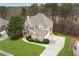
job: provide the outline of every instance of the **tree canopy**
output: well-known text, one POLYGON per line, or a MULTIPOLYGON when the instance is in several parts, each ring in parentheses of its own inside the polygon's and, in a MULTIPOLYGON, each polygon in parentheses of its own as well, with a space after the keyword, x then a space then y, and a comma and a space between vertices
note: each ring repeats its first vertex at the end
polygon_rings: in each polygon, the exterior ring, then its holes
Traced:
POLYGON ((21 17, 17 16, 12 16, 9 22, 7 29, 7 33, 10 38, 14 40, 19 38, 22 37, 22 33, 23 21, 21 17))
POLYGON ((3 6, 0 6, 0 17, 2 18, 6 18, 7 14, 7 7, 3 6))

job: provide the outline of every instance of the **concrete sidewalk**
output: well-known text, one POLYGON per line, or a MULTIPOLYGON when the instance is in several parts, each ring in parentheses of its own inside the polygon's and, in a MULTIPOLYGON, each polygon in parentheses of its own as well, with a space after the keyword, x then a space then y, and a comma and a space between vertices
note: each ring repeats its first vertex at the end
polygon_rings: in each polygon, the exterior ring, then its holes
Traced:
POLYGON ((46 49, 42 52, 40 56, 56 56, 64 46, 65 40, 65 38, 60 36, 51 35, 49 38, 51 40, 50 43, 46 49))
POLYGON ((14 56, 12 54, 5 52, 1 50, 0 49, 0 53, 4 54, 6 56, 14 56))
POLYGON ((27 38, 22 38, 22 39, 24 42, 33 44, 38 45, 45 47, 48 47, 48 44, 43 44, 31 42, 26 39, 27 38))

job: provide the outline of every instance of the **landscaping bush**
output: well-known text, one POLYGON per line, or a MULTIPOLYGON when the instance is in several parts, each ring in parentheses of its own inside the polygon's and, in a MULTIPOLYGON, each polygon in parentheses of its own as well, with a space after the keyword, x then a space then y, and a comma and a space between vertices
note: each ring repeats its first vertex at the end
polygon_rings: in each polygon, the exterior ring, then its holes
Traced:
POLYGON ((31 37, 32 36, 28 36, 27 38, 26 36, 26 39, 30 39, 31 37))
POLYGON ((57 33, 59 32, 54 32, 55 35, 59 34, 57 33))
POLYGON ((49 44, 49 39, 44 39, 43 42, 45 44, 49 44))
POLYGON ((40 43, 45 44, 43 42, 38 40, 39 39, 35 39, 32 41, 36 43, 40 43))
POLYGON ((38 40, 39 39, 35 39, 29 38, 27 40, 31 42, 40 43, 44 44, 48 44, 49 42, 49 40, 48 39, 44 39, 43 42, 38 40))
POLYGON ((13 41, 18 40, 19 37, 11 37, 9 38, 13 41))
POLYGON ((33 42, 34 42, 32 38, 27 39, 28 41, 33 42))
POLYGON ((38 39, 34 39, 34 42, 39 43, 39 40, 38 39))
POLYGON ((39 43, 40 41, 37 39, 32 39, 30 36, 27 40, 31 42, 39 43))

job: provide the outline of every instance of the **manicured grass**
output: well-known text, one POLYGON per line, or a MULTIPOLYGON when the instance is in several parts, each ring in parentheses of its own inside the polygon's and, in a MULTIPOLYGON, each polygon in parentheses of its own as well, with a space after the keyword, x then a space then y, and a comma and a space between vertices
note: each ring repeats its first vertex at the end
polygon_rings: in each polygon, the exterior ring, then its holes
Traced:
POLYGON ((64 48, 59 52, 58 56, 73 56, 73 53, 69 48, 70 39, 69 36, 67 36, 65 35, 66 38, 64 48))
POLYGON ((70 36, 63 33, 56 33, 58 32, 54 33, 59 36, 63 36, 67 39, 65 39, 65 43, 63 48, 58 54, 58 56, 73 56, 73 53, 71 49, 69 49, 70 40, 70 36))
POLYGON ((7 52, 12 54, 16 56, 37 56, 41 54, 45 48, 46 47, 41 46, 28 43, 24 42, 20 39, 15 41, 12 41, 8 39, 5 40, 1 41, 0 42, 0 49, 7 52))

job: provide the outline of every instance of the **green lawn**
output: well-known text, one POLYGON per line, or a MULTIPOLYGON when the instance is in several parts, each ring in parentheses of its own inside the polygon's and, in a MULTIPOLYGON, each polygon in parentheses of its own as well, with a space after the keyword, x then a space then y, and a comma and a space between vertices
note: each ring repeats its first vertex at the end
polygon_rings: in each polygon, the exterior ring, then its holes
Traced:
POLYGON ((8 39, 6 40, 0 41, 0 49, 7 52, 12 54, 16 56, 37 56, 41 54, 45 48, 46 47, 41 46, 28 43, 24 42, 21 40, 20 39, 15 41, 12 41, 8 39))
POLYGON ((4 54, 0 53, 0 56, 4 56, 4 54))
POLYGON ((69 44, 70 40, 69 36, 67 36, 65 35, 66 38, 64 48, 59 52, 58 56, 73 56, 73 52, 69 49, 69 44))

